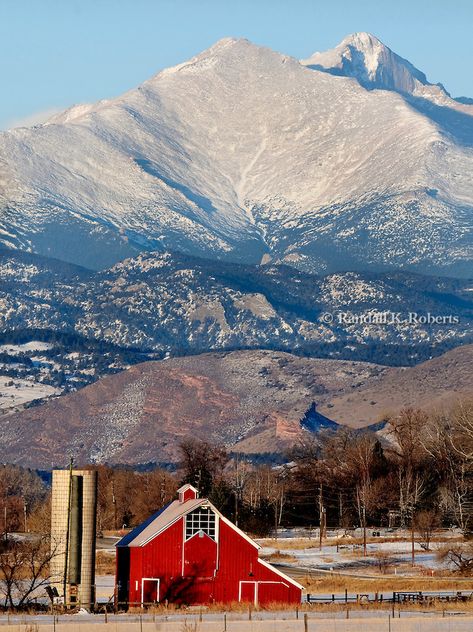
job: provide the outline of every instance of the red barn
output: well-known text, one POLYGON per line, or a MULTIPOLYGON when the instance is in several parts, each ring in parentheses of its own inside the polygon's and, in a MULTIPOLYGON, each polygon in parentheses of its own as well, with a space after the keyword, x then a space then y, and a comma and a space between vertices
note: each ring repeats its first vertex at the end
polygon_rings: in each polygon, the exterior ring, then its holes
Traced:
POLYGON ((190 604, 225 603, 236 601, 264 604, 269 602, 300 603, 302 586, 258 557, 259 546, 224 516, 206 499, 199 499, 197 490, 189 484, 179 489, 179 499, 172 502, 129 533, 117 543, 117 562, 116 581, 118 603, 128 606, 159 602, 190 604))

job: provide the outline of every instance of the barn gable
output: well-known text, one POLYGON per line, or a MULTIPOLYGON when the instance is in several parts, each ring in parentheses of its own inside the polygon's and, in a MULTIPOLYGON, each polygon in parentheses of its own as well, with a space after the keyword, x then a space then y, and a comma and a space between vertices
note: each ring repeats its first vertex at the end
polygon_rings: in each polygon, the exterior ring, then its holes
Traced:
POLYGON ((298 603, 303 586, 258 557, 260 546, 217 510, 208 499, 199 499, 197 490, 188 484, 179 489, 179 500, 175 500, 131 532, 117 543, 117 586, 121 595, 127 596, 120 601, 130 604, 141 604, 164 600, 177 603, 200 603, 242 601, 253 601, 258 604, 273 601, 298 603))

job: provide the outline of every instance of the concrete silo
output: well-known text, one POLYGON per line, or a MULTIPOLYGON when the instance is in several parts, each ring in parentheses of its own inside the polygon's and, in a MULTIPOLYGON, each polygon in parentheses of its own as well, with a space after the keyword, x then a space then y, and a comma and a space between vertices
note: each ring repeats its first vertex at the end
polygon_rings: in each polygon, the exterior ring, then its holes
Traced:
POLYGON ((66 605, 75 606, 91 609, 95 602, 95 554, 97 495, 97 472, 90 470, 69 470, 53 470, 52 477, 51 544, 54 555, 51 561, 51 585, 55 587, 66 605))

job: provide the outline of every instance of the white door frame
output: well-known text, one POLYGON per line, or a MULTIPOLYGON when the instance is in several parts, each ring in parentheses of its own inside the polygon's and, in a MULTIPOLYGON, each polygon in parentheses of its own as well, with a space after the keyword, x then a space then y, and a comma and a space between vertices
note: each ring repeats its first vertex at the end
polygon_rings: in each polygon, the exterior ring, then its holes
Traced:
POLYGON ((254 606, 258 605, 259 597, 259 584, 269 584, 282 585, 289 589, 289 584, 282 581, 268 580, 251 581, 245 580, 240 580, 239 585, 239 602, 241 602, 242 584, 253 584, 255 589, 254 590, 254 606))
POLYGON ((252 584, 254 587, 254 605, 256 606, 258 602, 258 582, 256 581, 240 580, 239 585, 239 602, 243 601, 242 600, 242 584, 252 584))
POLYGON ((144 583, 147 581, 152 581, 157 582, 157 601, 159 604, 160 600, 160 578, 159 578, 145 577, 147 578, 142 578, 141 591, 141 607, 144 608, 144 583))

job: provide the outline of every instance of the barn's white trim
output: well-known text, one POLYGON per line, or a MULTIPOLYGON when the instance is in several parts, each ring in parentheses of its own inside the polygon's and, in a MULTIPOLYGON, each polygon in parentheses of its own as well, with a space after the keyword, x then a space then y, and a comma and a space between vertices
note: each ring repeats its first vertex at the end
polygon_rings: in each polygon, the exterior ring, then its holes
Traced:
POLYGON ((262 559, 258 558, 258 562, 273 572, 277 574, 284 579, 289 582, 293 585, 302 590, 304 589, 304 586, 303 586, 293 579, 269 563, 262 559))
POLYGON ((254 588, 254 596, 253 600, 256 607, 259 601, 259 586, 262 584, 273 584, 278 586, 282 585, 288 589, 290 585, 283 581, 267 580, 257 580, 253 581, 249 580, 239 580, 239 602, 243 601, 242 600, 242 584, 253 584, 254 588))
MULTIPOLYGON (((148 543, 183 517, 200 506, 207 506, 224 522, 235 531, 250 544, 259 550, 261 547, 229 520, 222 515, 207 499, 195 499, 181 503, 174 501, 156 520, 161 523, 165 520, 167 510, 172 516, 167 523, 161 524, 158 530, 151 533, 147 538, 140 534, 133 540, 126 546, 138 546, 142 547, 148 544, 148 543), (136 540, 138 544, 132 544, 136 540), (184 506, 190 503, 187 508, 184 506), (177 516, 174 510, 177 510, 177 516)), ((148 527, 148 531, 152 525, 152 522, 148 527)), ((116 546, 121 546, 119 541, 116 546)), ((184 532, 184 540, 185 538, 185 530, 184 532)))
POLYGON ((243 601, 242 600, 242 584, 252 584, 254 588, 254 605, 257 605, 258 595, 258 581, 240 580, 239 583, 239 602, 243 601))

